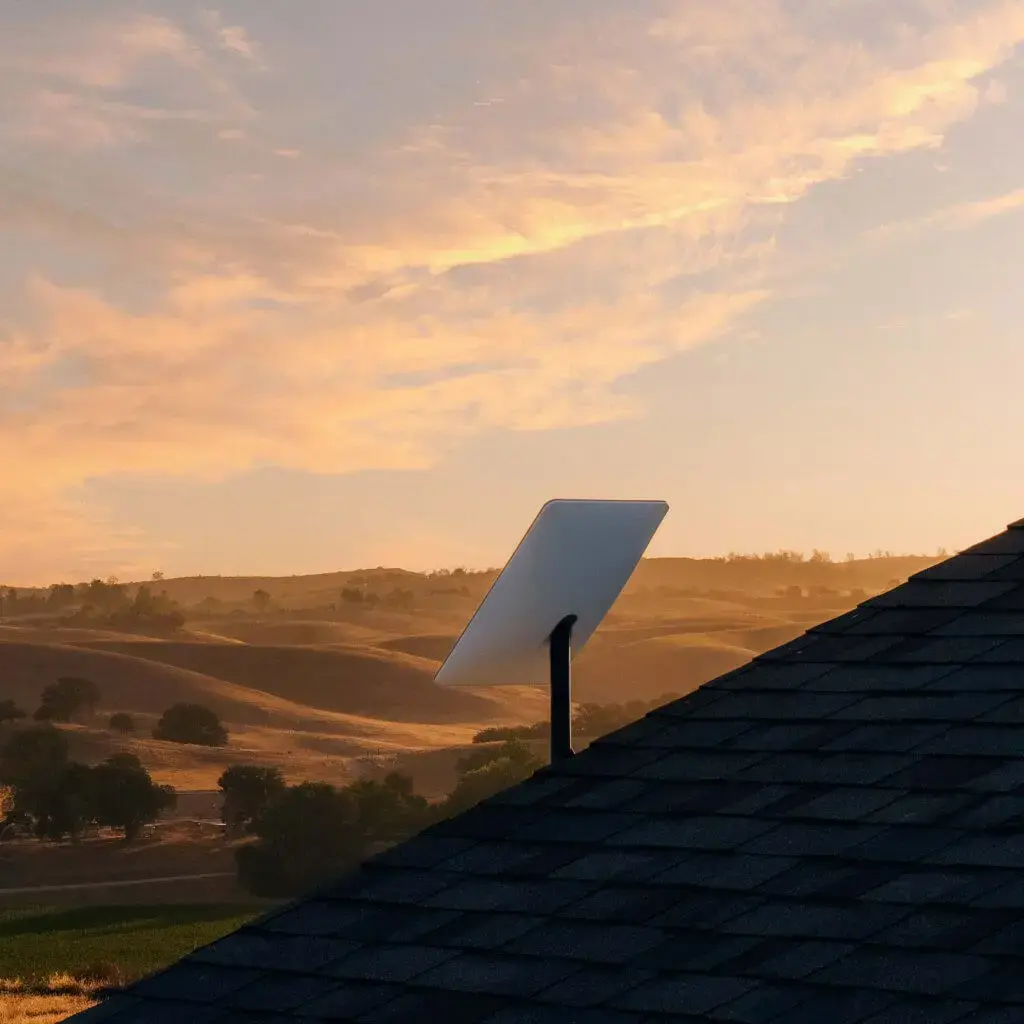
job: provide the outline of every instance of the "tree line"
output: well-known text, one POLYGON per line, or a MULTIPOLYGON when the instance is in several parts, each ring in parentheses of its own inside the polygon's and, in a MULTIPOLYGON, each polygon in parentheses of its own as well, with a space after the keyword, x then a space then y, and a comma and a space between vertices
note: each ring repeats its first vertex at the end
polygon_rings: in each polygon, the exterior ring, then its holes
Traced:
POLYGON ((382 846, 406 839, 439 820, 461 813, 481 801, 530 776, 543 765, 520 739, 510 739, 497 748, 476 750, 456 763, 457 783, 448 796, 434 804, 415 792, 411 777, 395 772, 380 780, 361 779, 340 788, 324 782, 305 782, 289 786, 278 768, 249 765, 235 765, 223 772, 218 784, 223 796, 222 815, 230 834, 252 836, 254 841, 238 847, 235 854, 240 883, 255 896, 274 898, 295 896, 354 867, 382 846))

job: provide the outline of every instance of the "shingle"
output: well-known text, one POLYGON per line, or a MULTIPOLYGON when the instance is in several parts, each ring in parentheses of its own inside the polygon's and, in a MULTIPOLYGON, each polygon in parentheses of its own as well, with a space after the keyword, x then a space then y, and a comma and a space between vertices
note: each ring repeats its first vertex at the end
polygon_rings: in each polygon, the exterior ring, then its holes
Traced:
POLYGON ((885 950, 863 947, 811 976, 809 980, 824 984, 877 988, 888 991, 927 995, 939 995, 975 979, 987 972, 990 964, 985 958, 966 954, 935 951, 924 952, 890 949, 885 950))
POLYGON ((959 824, 958 812, 975 799, 964 793, 907 793, 866 816, 867 821, 888 824, 912 824, 929 825, 947 819, 949 824, 959 824))
POLYGON ((427 905, 443 909, 466 910, 516 910, 522 913, 554 913, 564 906, 581 898, 594 888, 594 884, 564 879, 529 882, 480 878, 465 881, 440 892, 426 901, 427 905))
POLYGON ((418 984, 426 987, 501 995, 530 996, 571 974, 577 968, 572 962, 526 957, 516 957, 504 954, 489 954, 466 952, 447 960, 418 978, 418 984))
POLYGON ((767 757, 738 771, 739 778, 749 781, 823 785, 832 784, 852 784, 869 785, 878 783, 911 764, 912 758, 896 755, 822 752, 818 754, 779 754, 767 757))
POLYGON ((820 693, 783 694, 750 692, 735 692, 703 711, 702 716, 709 719, 728 719, 777 721, 798 720, 817 722, 835 713, 854 701, 851 696, 820 693))
POLYGON ((1017 666, 1024 662, 1024 639, 1019 638, 1007 639, 988 638, 993 645, 988 651, 980 655, 977 662, 978 665, 987 664, 1011 666, 1013 673, 1010 678, 1020 678, 1016 675, 1020 670, 1017 666))
POLYGON ((930 721, 961 722, 971 720, 991 711, 1008 700, 1005 694, 970 693, 953 695, 930 693, 922 696, 874 696, 864 698, 836 713, 835 718, 854 721, 930 721))
MULTIPOLYGON (((519 829, 531 823, 544 813, 544 808, 533 806, 518 806, 484 801, 466 811, 431 827, 435 834, 466 839, 487 839, 514 838, 519 829)), ((578 760, 593 760, 592 756, 582 757, 578 760)), ((584 751, 588 756, 590 751, 584 751)))
POLYGON ((763 883, 757 891, 773 896, 783 896, 795 898, 811 898, 829 900, 848 900, 855 899, 900 875, 901 869, 895 866, 816 858, 802 860, 790 870, 763 883))
POLYGON ((442 1021, 446 1024, 479 1024, 492 1018, 502 1004, 507 1002, 496 997, 475 994, 414 990, 405 992, 396 998, 360 1013, 356 1019, 362 1024, 419 1024, 423 1022, 442 1021))
POLYGON ((1013 582, 973 581, 943 581, 918 579, 909 581, 905 584, 869 600, 864 606, 870 608, 967 608, 977 606, 1000 596, 1015 588, 1013 582))
POLYGON ((730 852, 719 854, 699 855, 688 859, 652 879, 652 883, 658 885, 698 885, 705 888, 747 891, 784 872, 798 862, 795 858, 780 856, 762 856, 730 852))
POLYGON ((745 915, 730 920, 721 926, 728 933, 802 939, 820 939, 856 941, 865 939, 893 923, 894 914, 890 908, 875 904, 865 904, 852 909, 844 904, 779 902, 766 903, 745 915))
POLYGON ((862 898, 881 902, 914 905, 967 905, 998 886, 999 882, 989 874, 970 871, 938 870, 934 868, 916 868, 902 871, 895 877, 864 893, 862 898))
POLYGON ((718 747, 730 739, 753 728, 754 722, 707 719, 709 720, 683 720, 677 721, 663 729, 658 733, 638 742, 640 746, 666 747, 677 749, 694 748, 701 749, 718 747))
POLYGON ((378 909, 370 904, 348 903, 315 899, 286 908, 279 913, 265 919, 256 925, 259 930, 274 934, 288 934, 298 936, 326 936, 342 934, 347 927, 372 915, 378 909))
POLYGON ((489 950, 497 949, 509 941, 533 929, 548 919, 537 915, 525 915, 512 912, 498 913, 477 913, 466 912, 458 914, 454 919, 423 935, 423 942, 431 946, 489 950))
POLYGON ((403 944, 399 945, 366 947, 332 964, 323 973, 335 978, 387 982, 403 982, 415 977, 456 954, 454 950, 422 945, 403 944))
POLYGON ((542 817, 518 830, 516 837, 518 841, 544 843, 557 842, 564 843, 568 841, 581 844, 593 844, 628 829, 635 821, 635 817, 627 814, 581 809, 561 808, 542 817))
MULTIPOLYGON (((992 692, 1007 691, 1002 695, 1007 697, 1011 694, 1020 691, 1022 683, 1021 667, 992 664, 982 660, 961 667, 929 683, 920 694, 992 692)), ((997 652, 994 647, 991 653, 994 659, 997 652)))
MULTIPOLYGON (((784 813, 788 817, 854 822, 869 818, 871 814, 893 803, 898 792, 882 788, 858 787, 838 787, 819 795, 811 795, 810 799, 802 801, 784 813)), ((766 813, 771 814, 771 808, 766 813)))
POLYGON ((828 823, 814 823, 793 821, 779 825, 771 831, 744 844, 743 851, 748 853, 790 856, 840 856, 880 833, 880 827, 832 822, 828 823))
POLYGON ((267 974, 248 985, 230 994, 225 1001, 226 1005, 246 1010, 283 1012, 292 1010, 327 994, 337 988, 337 983, 331 979, 305 976, 267 974))
POLYGON ((898 998, 892 994, 868 989, 838 989, 828 990, 823 988, 817 990, 804 1002, 786 1012, 785 1017, 778 1020, 777 1024, 861 1024, 866 1017, 894 1004, 898 998))
POLYGON ((381 867, 359 872, 357 877, 350 876, 333 888, 327 888, 323 890, 328 897, 335 895, 343 897, 356 892, 360 900, 387 903, 419 905, 423 900, 451 884, 454 878, 437 870, 395 869, 381 867))
POLYGON ((909 579, 914 580, 975 580, 997 578, 992 574, 1016 562, 1020 556, 1014 553, 1005 554, 983 553, 962 554, 914 574, 909 579))
POLYGON ((887 653, 887 661, 891 663, 952 665, 965 663, 992 650, 1004 641, 997 638, 973 637, 940 637, 938 638, 914 638, 887 653))
POLYGON ((962 614, 960 609, 894 609, 881 610, 866 620, 851 627, 847 635, 880 636, 905 636, 920 635, 933 632, 954 620, 962 614))
POLYGON ((259 978, 258 971, 210 965, 179 963, 158 974, 145 978, 133 987, 133 994, 151 998, 162 998, 199 1003, 214 1002, 259 978))
POLYGON ((965 549, 961 554, 988 555, 1024 555, 1024 532, 1014 529, 1009 529, 983 541, 977 543, 965 549))
POLYGON ((721 928, 726 922, 757 909, 766 902, 763 898, 730 894, 721 892, 696 892, 689 895, 670 908, 650 919, 649 924, 654 927, 670 929, 687 929, 691 928, 712 929, 721 928))
MULTIPOLYGON (((664 871, 667 866, 664 853, 623 849, 601 850, 585 854, 553 872, 553 877, 589 881, 602 881, 611 882, 616 879, 641 880, 664 871)), ((672 855, 670 859, 675 863, 679 855, 672 855)))
POLYGON ((737 1024, 766 1024, 781 1017, 784 1019, 785 1013, 806 1000, 809 994, 805 988, 790 984, 767 981, 758 984, 754 989, 733 1001, 713 1009, 709 1016, 715 1020, 737 1022, 737 1024))
MULTIPOLYGON (((765 954, 753 961, 745 960, 739 973, 794 980, 802 979, 853 951, 856 946, 846 942, 817 940, 804 941, 784 941, 780 949, 776 943, 766 942, 761 945, 772 947, 765 954)), ((738 969, 735 965, 729 964, 734 971, 738 969)))
POLYGON ((872 940, 884 945, 953 951, 966 951, 984 953, 982 949, 971 949, 987 936, 1005 926, 1011 918, 1012 911, 985 910, 962 908, 927 908, 912 913, 878 935, 872 940))
POLYGON ((622 964, 661 944, 665 937, 664 932, 653 928, 603 922, 569 921, 547 923, 507 943, 504 951, 544 957, 556 957, 602 964, 622 964))
MULTIPOLYGON (((995 758, 1001 756, 1012 757, 1024 750, 1024 725, 977 724, 951 725, 947 730, 921 746, 920 750, 926 754, 972 756, 995 758)), ((996 767, 997 763, 990 763, 990 771, 996 767)))
POLYGON ((469 848, 474 844, 473 840, 424 833, 415 837, 412 841, 395 845, 375 857, 371 863, 380 867, 409 868, 429 868, 469 848))
POLYGON ((614 779, 591 782, 583 780, 587 788, 564 801, 564 806, 605 810, 614 809, 643 793, 647 787, 644 781, 632 779, 614 779))
POLYGON ((958 998, 988 1003, 992 1002, 1018 1004, 1018 1013, 1022 1012, 1019 1005, 1024 1004, 1024 973, 1020 969, 1020 964, 985 960, 979 957, 984 963, 993 965, 988 971, 966 980, 949 990, 951 995, 958 998))
POLYGON ((741 997, 755 987, 755 983, 748 979, 732 977, 719 977, 702 974, 680 974, 674 977, 655 979, 612 999, 611 1005, 622 1009, 676 1014, 703 1014, 717 1007, 741 997))
POLYGON ((376 983, 349 982, 338 987, 332 992, 308 1003, 302 1007, 302 1016, 318 1020, 347 1020, 358 1019, 360 1015, 374 1008, 392 1001, 402 995, 403 991, 400 986, 376 983))
POLYGON ((990 929, 989 934, 985 935, 971 951, 981 955, 1020 956, 1024 950, 1024 920, 1019 911, 1004 911, 1004 915, 1011 914, 1010 923, 1004 920, 1003 927, 997 929, 990 929))
POLYGON ((143 999, 121 1009, 113 1016, 105 1019, 115 1024, 219 1024, 226 1014, 225 1008, 211 1005, 203 1005, 195 1001, 184 1002, 176 1000, 158 1001, 143 999))
POLYGON ((672 892, 660 887, 610 884, 596 891, 591 895, 565 908, 561 913, 566 917, 592 921, 643 923, 663 914, 678 901, 685 898, 682 892, 672 892))
POLYGON ((713 780, 735 778, 742 771, 766 759, 767 755, 760 753, 740 753, 717 751, 703 751, 695 753, 675 753, 660 757, 652 763, 644 765, 635 772, 636 777, 651 780, 684 781, 713 780))
POLYGON ((902 723, 887 725, 882 724, 856 725, 842 736, 826 745, 824 750, 830 752, 879 753, 888 754, 909 752, 914 750, 930 739, 943 733, 946 727, 944 724, 928 723, 902 723))
POLYGON ((894 825, 886 828, 859 845, 852 851, 852 855, 863 860, 909 863, 924 859, 948 847, 956 841, 959 833, 955 829, 914 825, 894 825))
POLYGON ((984 723, 996 723, 1015 724, 1024 726, 1024 697, 1008 700, 1004 700, 997 706, 985 712, 978 720, 979 724, 984 723))
POLYGON ((935 635, 1009 637, 1024 635, 1024 616, 1011 612, 980 612, 964 614, 934 629, 935 635))
POLYGON ((667 847, 700 850, 723 850, 730 849, 764 833, 773 827, 773 823, 752 818, 709 815, 705 816, 675 819, 649 819, 613 836, 607 841, 609 846, 643 847, 667 847))
POLYGON ((468 849, 442 862, 439 867, 446 872, 475 875, 500 876, 510 873, 515 873, 517 868, 535 858, 542 848, 518 842, 503 842, 491 840, 478 842, 468 849))
POLYGON ((779 724, 747 730, 728 744, 733 749, 757 751, 811 751, 819 749, 848 733, 854 726, 848 723, 831 721, 822 723, 779 724))
POLYGON ((757 792, 761 788, 754 784, 725 779, 717 780, 704 779, 688 782, 648 782, 645 792, 621 809, 641 816, 658 815, 706 814, 721 811, 736 802, 757 792))
MULTIPOLYGON (((560 1007, 542 1006, 520 1006, 506 1007, 487 1019, 481 1024, 647 1024, 648 1018, 644 1018, 637 1014, 611 1010, 604 1008, 560 1007)), ((679 1018, 680 1024, 697 1024, 692 1022, 679 1018)))
POLYGON ((947 664, 888 665, 884 664, 851 664, 838 667, 807 685, 815 692, 845 694, 891 692, 900 694, 917 690, 950 673, 955 666, 947 664))
POLYGON ((862 1024, 954 1024, 958 1024, 973 1010, 977 1009, 978 1003, 932 998, 905 997, 901 999, 889 1008, 866 1019, 862 1024))
MULTIPOLYGON (((654 978, 654 972, 645 968, 642 959, 639 966, 625 967, 606 965, 599 967, 584 967, 566 978, 539 992, 536 997, 541 1001, 560 1004, 559 1013, 565 1015, 565 1007, 589 1007, 601 1004, 654 978)), ((560 1018, 564 1021, 573 1019, 571 1014, 567 1017, 560 1018)))
POLYGON ((355 942, 312 935, 308 936, 272 935, 251 929, 237 932, 198 950, 188 957, 188 962, 214 964, 239 967, 308 973, 316 970, 321 966, 350 953, 358 947, 355 942))
POLYGON ((1024 830, 1017 830, 1010 834, 974 835, 963 838, 929 858, 933 862, 939 864, 1018 868, 1024 863, 1024 830))
POLYGON ((968 798, 965 794, 962 799, 965 805, 951 816, 948 823, 959 828, 976 829, 988 829, 1024 823, 1024 796, 1000 795, 968 798), (966 806, 968 799, 972 800, 970 805, 966 806))

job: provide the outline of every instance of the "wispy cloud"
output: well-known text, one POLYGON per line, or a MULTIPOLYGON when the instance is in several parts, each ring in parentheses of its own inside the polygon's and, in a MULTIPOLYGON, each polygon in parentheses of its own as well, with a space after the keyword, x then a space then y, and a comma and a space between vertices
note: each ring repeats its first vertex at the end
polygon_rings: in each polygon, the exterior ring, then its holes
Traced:
POLYGON ((886 240, 931 231, 966 231, 995 218, 1007 215, 1024 209, 1024 187, 982 199, 954 204, 940 209, 922 217, 894 223, 871 231, 869 237, 878 240, 886 240))
MULTIPOLYGON (((39 34, 24 53, 3 52, 0 67, 14 82, 0 134, 37 150, 37 167, 0 167, 0 226, 79 255, 80 274, 26 265, 19 301, 25 313, 0 334, 0 463, 46 476, 47 490, 24 507, 25 522, 48 496, 56 506, 83 481, 123 473, 228 474, 262 462, 323 471, 426 466, 461 439, 485 428, 541 430, 638 414, 621 383, 638 370, 729 334, 780 287, 774 232, 791 207, 824 183, 842 180, 864 161, 936 146, 984 100, 985 77, 1024 41, 1024 10, 1018 2, 896 3, 869 43, 781 2, 662 5, 656 21, 625 9, 536 41, 520 78, 488 83, 488 104, 473 97, 360 149, 297 135, 294 124, 247 93, 245 73, 302 77, 303 68, 275 66, 271 44, 207 11, 190 24, 151 14, 39 34), (103 165, 46 163, 45 154, 70 147, 105 151, 103 165), (137 154, 136 172, 112 166, 111 153, 137 154), (96 270, 98 255, 119 262, 117 275, 96 270)), ((1023 201, 1018 194, 958 212, 961 222, 992 215, 1023 201)))

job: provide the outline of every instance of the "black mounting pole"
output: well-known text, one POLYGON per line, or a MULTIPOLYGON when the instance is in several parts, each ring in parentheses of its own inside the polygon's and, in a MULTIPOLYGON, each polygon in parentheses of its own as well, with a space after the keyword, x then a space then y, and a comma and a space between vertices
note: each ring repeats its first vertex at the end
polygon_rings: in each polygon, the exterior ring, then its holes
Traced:
POLYGON ((552 763, 574 756, 571 744, 571 630, 578 618, 574 613, 562 619, 551 633, 549 639, 550 673, 550 758, 552 763))

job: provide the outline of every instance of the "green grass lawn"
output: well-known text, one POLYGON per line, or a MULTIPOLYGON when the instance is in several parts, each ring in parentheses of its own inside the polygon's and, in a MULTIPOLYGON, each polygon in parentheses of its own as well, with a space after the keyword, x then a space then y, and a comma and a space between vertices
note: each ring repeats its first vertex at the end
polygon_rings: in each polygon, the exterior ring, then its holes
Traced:
POLYGON ((147 906, 103 906, 74 909, 30 908, 0 909, 0 978, 20 978, 27 983, 41 980, 56 972, 82 976, 101 965, 114 965, 125 980, 159 969, 189 952, 241 926, 261 911, 244 905, 172 904, 147 906))

